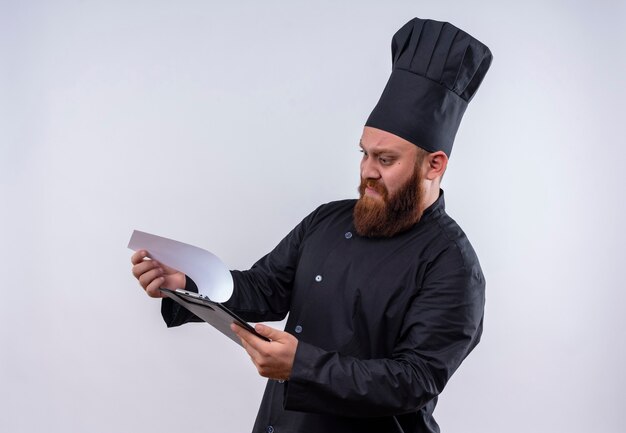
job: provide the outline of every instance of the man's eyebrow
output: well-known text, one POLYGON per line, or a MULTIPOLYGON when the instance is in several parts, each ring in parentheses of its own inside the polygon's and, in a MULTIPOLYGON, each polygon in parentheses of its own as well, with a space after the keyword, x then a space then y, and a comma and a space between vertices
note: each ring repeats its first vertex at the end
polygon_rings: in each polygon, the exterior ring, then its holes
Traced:
MULTIPOLYGON (((382 148, 380 149, 376 149, 378 150, 367 152, 373 155, 389 154, 391 156, 396 156, 398 155, 398 151, 392 148, 382 148)), ((364 145, 363 147, 362 139, 359 139, 359 145, 362 150, 365 150, 364 145)))
MULTIPOLYGON (((368 153, 375 156, 382 155, 384 154, 389 156, 390 157, 396 157, 399 155, 398 151, 393 149, 387 148, 383 148, 379 149, 373 150, 366 152, 368 153)), ((363 143, 359 143, 360 148, 365 151, 365 149, 362 144, 363 143)))

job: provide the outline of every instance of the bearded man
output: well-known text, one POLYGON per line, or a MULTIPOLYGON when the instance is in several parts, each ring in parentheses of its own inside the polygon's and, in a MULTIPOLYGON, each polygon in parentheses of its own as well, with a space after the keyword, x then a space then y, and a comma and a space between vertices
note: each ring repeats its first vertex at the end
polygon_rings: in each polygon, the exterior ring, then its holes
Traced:
MULTIPOLYGON (((360 198, 324 204, 308 216, 283 239, 275 249, 246 271, 231 271, 235 292, 225 305, 246 320, 254 322, 280 320, 290 313, 284 332, 265 325, 256 325, 256 331, 272 340, 267 342, 233 325, 259 373, 269 379, 253 431, 257 433, 308 432, 439 432, 433 413, 437 399, 451 375, 479 341, 482 330, 485 282, 476 254, 460 227, 446 213, 440 185, 463 113, 489 68, 492 56, 487 47, 463 31, 448 23, 415 18, 400 29, 392 40, 393 72, 377 105, 367 121, 360 142, 362 152, 360 198)), ((150 296, 160 297, 159 287, 195 290, 194 282, 181 273, 149 259, 147 251, 139 251, 132 256, 133 274, 150 296)), ((168 327, 199 319, 166 297, 162 302, 162 313, 168 327)))

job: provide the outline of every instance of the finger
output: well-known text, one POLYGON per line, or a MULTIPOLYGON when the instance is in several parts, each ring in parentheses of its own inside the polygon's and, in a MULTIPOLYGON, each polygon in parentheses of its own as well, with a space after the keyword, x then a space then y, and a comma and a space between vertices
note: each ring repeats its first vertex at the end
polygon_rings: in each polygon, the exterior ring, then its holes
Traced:
POLYGON ((164 297, 159 289, 163 283, 165 279, 162 277, 158 277, 151 281, 149 285, 146 288, 146 293, 151 297, 155 298, 159 298, 164 297))
POLYGON ((134 277, 138 279, 144 274, 152 269, 159 268, 159 264, 151 260, 144 260, 138 264, 133 266, 131 271, 134 277))
POLYGON ((242 343, 247 352, 253 356, 253 351, 255 355, 260 355, 266 353, 263 346, 258 343, 267 343, 256 336, 236 323, 231 324, 231 328, 238 336, 242 341, 242 343))
POLYGON ((137 250, 131 257, 131 263, 134 265, 141 263, 145 258, 149 257, 148 252, 145 250, 137 250))
POLYGON ((250 357, 255 366, 257 365, 257 359, 261 356, 256 349, 253 348, 243 336, 250 333, 234 323, 230 325, 232 330, 236 333, 240 340, 242 346, 246 351, 250 357))
POLYGON ((252 335, 251 333, 236 322, 232 322, 230 326, 231 330, 243 341, 247 341, 250 335, 252 335))
POLYGON ((253 363, 258 369, 258 363, 262 356, 258 351, 245 340, 241 338, 243 348, 245 349, 253 363))
POLYGON ((157 278, 162 277, 164 277, 163 272, 160 268, 156 268, 142 274, 138 279, 141 286, 145 289, 146 289, 151 282, 157 278))
POLYGON ((253 344, 255 340, 259 340, 259 338, 253 334, 248 330, 242 327, 242 326, 235 322, 231 324, 231 328, 239 337, 240 338, 249 344, 253 344))

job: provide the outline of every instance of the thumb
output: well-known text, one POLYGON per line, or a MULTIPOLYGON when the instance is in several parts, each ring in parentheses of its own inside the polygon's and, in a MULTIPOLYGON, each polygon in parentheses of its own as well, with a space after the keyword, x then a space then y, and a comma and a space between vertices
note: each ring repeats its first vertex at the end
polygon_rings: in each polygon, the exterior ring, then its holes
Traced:
POLYGON ((283 333, 283 332, 269 326, 261 324, 256 324, 255 327, 256 332, 263 336, 268 338, 273 341, 281 340, 280 339, 280 338, 283 333))

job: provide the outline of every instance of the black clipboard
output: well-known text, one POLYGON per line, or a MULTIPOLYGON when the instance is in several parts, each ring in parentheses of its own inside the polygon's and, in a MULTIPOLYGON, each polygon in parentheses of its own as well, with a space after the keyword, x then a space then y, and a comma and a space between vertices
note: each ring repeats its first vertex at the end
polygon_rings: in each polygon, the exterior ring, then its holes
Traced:
POLYGON ((252 326, 221 304, 210 300, 202 295, 180 289, 172 290, 162 288, 158 289, 166 296, 170 298, 212 326, 238 344, 241 345, 240 339, 230 328, 231 323, 235 323, 264 341, 271 341, 268 338, 258 334, 252 326))

